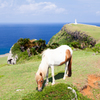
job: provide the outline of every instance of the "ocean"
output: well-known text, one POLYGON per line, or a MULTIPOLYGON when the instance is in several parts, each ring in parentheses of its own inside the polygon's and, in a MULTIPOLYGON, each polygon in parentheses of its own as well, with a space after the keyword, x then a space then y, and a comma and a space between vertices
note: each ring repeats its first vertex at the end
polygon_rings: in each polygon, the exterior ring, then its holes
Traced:
MULTIPOLYGON (((49 23, 47 24, 0 24, 0 55, 2 54, 9 53, 9 51, 13 44, 17 42, 19 40, 17 39, 23 38, 38 39, 36 40, 42 39, 46 41, 46 45, 48 43, 51 37, 60 31, 63 26, 64 25, 68 23, 49 23)), ((82 24, 86 24, 100 26, 100 23, 84 23, 82 24)))

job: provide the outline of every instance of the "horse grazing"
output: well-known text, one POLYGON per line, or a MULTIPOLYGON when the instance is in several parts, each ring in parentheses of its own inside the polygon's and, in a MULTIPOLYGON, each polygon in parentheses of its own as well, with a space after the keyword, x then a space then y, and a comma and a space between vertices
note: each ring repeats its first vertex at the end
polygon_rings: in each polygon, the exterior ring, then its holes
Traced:
POLYGON ((38 91, 42 91, 42 86, 43 86, 45 75, 46 77, 46 81, 45 85, 47 85, 49 81, 48 79, 49 67, 51 67, 52 75, 52 85, 56 84, 55 83, 54 72, 54 66, 59 66, 65 63, 65 71, 63 79, 67 78, 65 77, 68 76, 70 77, 72 73, 71 71, 72 61, 72 50, 69 46, 65 45, 63 45, 55 49, 48 49, 44 51, 43 52, 42 56, 42 60, 39 66, 39 68, 37 72, 35 77, 38 87, 38 91), (67 70, 67 74, 66 72, 67 70))

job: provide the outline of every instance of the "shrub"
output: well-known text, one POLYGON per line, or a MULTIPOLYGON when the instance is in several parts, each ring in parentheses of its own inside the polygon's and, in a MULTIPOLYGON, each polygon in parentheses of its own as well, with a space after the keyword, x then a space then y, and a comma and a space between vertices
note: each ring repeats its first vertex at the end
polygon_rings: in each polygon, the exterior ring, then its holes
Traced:
POLYGON ((88 47, 92 47, 96 44, 96 40, 95 40, 91 37, 87 35, 83 32, 77 31, 73 32, 68 30, 66 28, 62 31, 62 35, 60 36, 64 36, 65 39, 67 44, 73 46, 73 47, 82 49, 88 47))
POLYGON ((75 89, 77 94, 78 100, 90 100, 86 97, 85 97, 81 94, 79 92, 76 88, 77 87, 75 87, 62 83, 58 84, 57 84, 53 86, 48 86, 44 88, 42 92, 37 92, 35 95, 34 92, 27 95, 28 96, 23 97, 23 99, 21 100, 73 100, 71 99, 75 98, 75 94, 71 91, 73 90, 68 89, 68 87, 71 87, 75 89))
POLYGON ((72 43, 71 41, 71 46, 73 46, 75 48, 80 48, 80 46, 79 42, 75 41, 73 41, 72 43))
POLYGON ((18 60, 17 61, 27 60, 29 57, 27 51, 25 51, 18 54, 18 60))
POLYGON ((39 53, 34 49, 36 48, 32 48, 30 49, 31 53, 31 54, 36 55, 39 53))
POLYGON ((52 43, 52 44, 47 46, 47 48, 49 48, 54 49, 58 47, 60 45, 57 43, 52 43))
POLYGON ((13 55, 19 54, 21 52, 20 49, 20 45, 17 43, 15 43, 11 49, 13 55))
POLYGON ((46 45, 45 42, 46 44, 45 40, 39 39, 41 40, 34 40, 36 41, 31 40, 28 38, 22 39, 24 38, 20 38, 17 43, 14 44, 11 50, 13 55, 16 55, 17 54, 18 58, 17 62, 18 61, 22 60, 20 61, 27 59, 31 59, 29 57, 33 55, 36 55, 40 53, 46 48, 46 45))
POLYGON ((18 41, 18 44, 19 42, 20 46, 24 46, 26 49, 29 45, 30 39, 28 38, 22 39, 24 38, 20 38, 18 41))
POLYGON ((44 45, 46 42, 47 41, 41 39, 37 41, 39 45, 40 47, 40 45, 44 45))
POLYGON ((95 45, 92 49, 95 53, 96 52, 100 53, 100 43, 99 43, 95 45))

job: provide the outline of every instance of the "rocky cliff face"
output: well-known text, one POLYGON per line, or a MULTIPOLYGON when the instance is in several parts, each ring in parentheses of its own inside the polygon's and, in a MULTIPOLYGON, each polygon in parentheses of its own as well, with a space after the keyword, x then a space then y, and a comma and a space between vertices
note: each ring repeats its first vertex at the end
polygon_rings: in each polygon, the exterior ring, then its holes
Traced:
POLYGON ((18 57, 16 54, 14 57, 11 51, 11 50, 13 46, 12 46, 9 52, 8 58, 7 59, 7 63, 10 64, 16 64, 16 59, 17 61, 18 57))

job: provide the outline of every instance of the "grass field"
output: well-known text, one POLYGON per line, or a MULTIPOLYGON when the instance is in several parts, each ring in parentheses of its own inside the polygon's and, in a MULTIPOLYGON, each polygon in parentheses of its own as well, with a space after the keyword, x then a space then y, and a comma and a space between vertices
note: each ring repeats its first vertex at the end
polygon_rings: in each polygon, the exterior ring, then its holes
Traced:
MULTIPOLYGON (((37 86, 35 80, 35 74, 37 71, 39 65, 41 61, 40 57, 38 60, 37 58, 29 61, 24 62, 24 63, 13 65, 6 65, 7 57, 2 57, 4 58, 0 58, 0 65, 3 65, 0 68, 0 100, 20 100, 25 96, 30 93, 37 93, 37 89, 36 91, 37 86)), ((67 77, 66 80, 63 80, 64 67, 65 67, 64 65, 60 66, 55 66, 55 74, 56 84, 59 83, 65 83, 70 85, 71 84, 75 85, 80 91, 87 83, 88 75, 99 75, 100 77, 100 57, 99 53, 98 55, 94 54, 94 52, 88 51, 76 50, 78 51, 74 51, 73 56, 72 74, 72 77, 67 77)), ((100 100, 96 97, 99 95, 100 95, 100 89, 96 88, 94 93, 92 90, 93 95, 91 96, 94 98, 96 99, 94 100, 100 100)), ((51 70, 50 68, 49 81, 49 85, 51 85, 51 70)))

